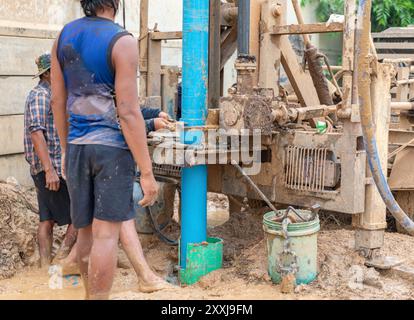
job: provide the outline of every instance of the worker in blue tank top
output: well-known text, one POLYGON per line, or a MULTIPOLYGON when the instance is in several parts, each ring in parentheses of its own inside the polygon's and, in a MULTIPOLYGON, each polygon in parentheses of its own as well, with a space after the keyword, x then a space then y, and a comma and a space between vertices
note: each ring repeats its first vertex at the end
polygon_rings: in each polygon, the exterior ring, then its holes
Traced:
MULTIPOLYGON (((119 7, 119 0, 80 0, 81 4, 86 16, 70 23, 64 27, 54 45, 52 53, 52 108, 65 160, 64 170, 71 199, 71 215, 73 224, 79 231, 77 242, 78 260, 86 291, 86 299, 107 299, 111 289, 116 265, 118 245, 122 225, 134 226, 133 186, 137 164, 141 173, 141 186, 145 197, 139 202, 143 206, 153 205, 159 190, 152 171, 152 165, 147 145, 145 125, 139 106, 137 87, 138 46, 136 40, 113 20, 119 7)), ((138 240, 139 250, 138 255, 142 250, 138 240)))

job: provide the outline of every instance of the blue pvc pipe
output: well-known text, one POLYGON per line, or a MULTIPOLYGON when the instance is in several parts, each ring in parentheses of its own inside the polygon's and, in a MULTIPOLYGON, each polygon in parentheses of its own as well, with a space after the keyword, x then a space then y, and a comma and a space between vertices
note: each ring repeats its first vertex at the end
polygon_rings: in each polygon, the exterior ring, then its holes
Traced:
MULTIPOLYGON (((205 124, 208 110, 207 103, 208 79, 209 19, 209 0, 183 0, 183 60, 182 83, 182 120, 186 126, 200 126, 205 124)), ((180 267, 186 269, 187 243, 200 243, 207 240, 207 167, 203 165, 182 169, 181 217, 180 267)), ((193 131, 191 136, 185 136, 181 139, 188 144, 198 144, 203 133, 195 134, 193 131)))

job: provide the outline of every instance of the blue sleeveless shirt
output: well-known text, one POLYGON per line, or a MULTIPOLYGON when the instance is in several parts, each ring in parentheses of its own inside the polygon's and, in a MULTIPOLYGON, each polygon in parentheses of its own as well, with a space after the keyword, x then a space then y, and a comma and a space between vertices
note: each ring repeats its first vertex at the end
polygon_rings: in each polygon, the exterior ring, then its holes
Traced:
POLYGON ((97 144, 128 149, 118 121, 114 96, 115 86, 115 73, 112 63, 112 49, 115 43, 120 37, 130 34, 117 24, 108 19, 97 17, 85 17, 67 24, 63 29, 58 40, 57 54, 63 73, 68 96, 67 109, 69 116, 69 127, 68 142, 72 144, 97 144))

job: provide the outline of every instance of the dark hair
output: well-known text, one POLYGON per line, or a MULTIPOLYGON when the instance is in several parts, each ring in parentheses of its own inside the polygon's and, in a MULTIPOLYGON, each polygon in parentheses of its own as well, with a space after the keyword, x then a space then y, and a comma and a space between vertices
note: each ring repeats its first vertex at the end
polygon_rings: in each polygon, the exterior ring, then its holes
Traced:
POLYGON ((119 1, 115 0, 81 0, 80 2, 83 10, 86 16, 95 16, 97 15, 97 11, 106 9, 104 8, 106 7, 113 8, 115 14, 117 13, 119 6, 119 1))

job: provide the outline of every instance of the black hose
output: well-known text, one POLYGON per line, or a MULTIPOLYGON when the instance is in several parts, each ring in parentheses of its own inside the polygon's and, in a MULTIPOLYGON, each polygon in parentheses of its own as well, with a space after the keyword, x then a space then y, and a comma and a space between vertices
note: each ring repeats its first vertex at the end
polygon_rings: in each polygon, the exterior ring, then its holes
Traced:
POLYGON ((161 231, 159 226, 157 222, 156 222, 151 209, 150 207, 146 207, 146 209, 151 221, 155 232, 159 239, 167 244, 171 246, 177 246, 178 244, 178 240, 173 240, 169 238, 161 231))

